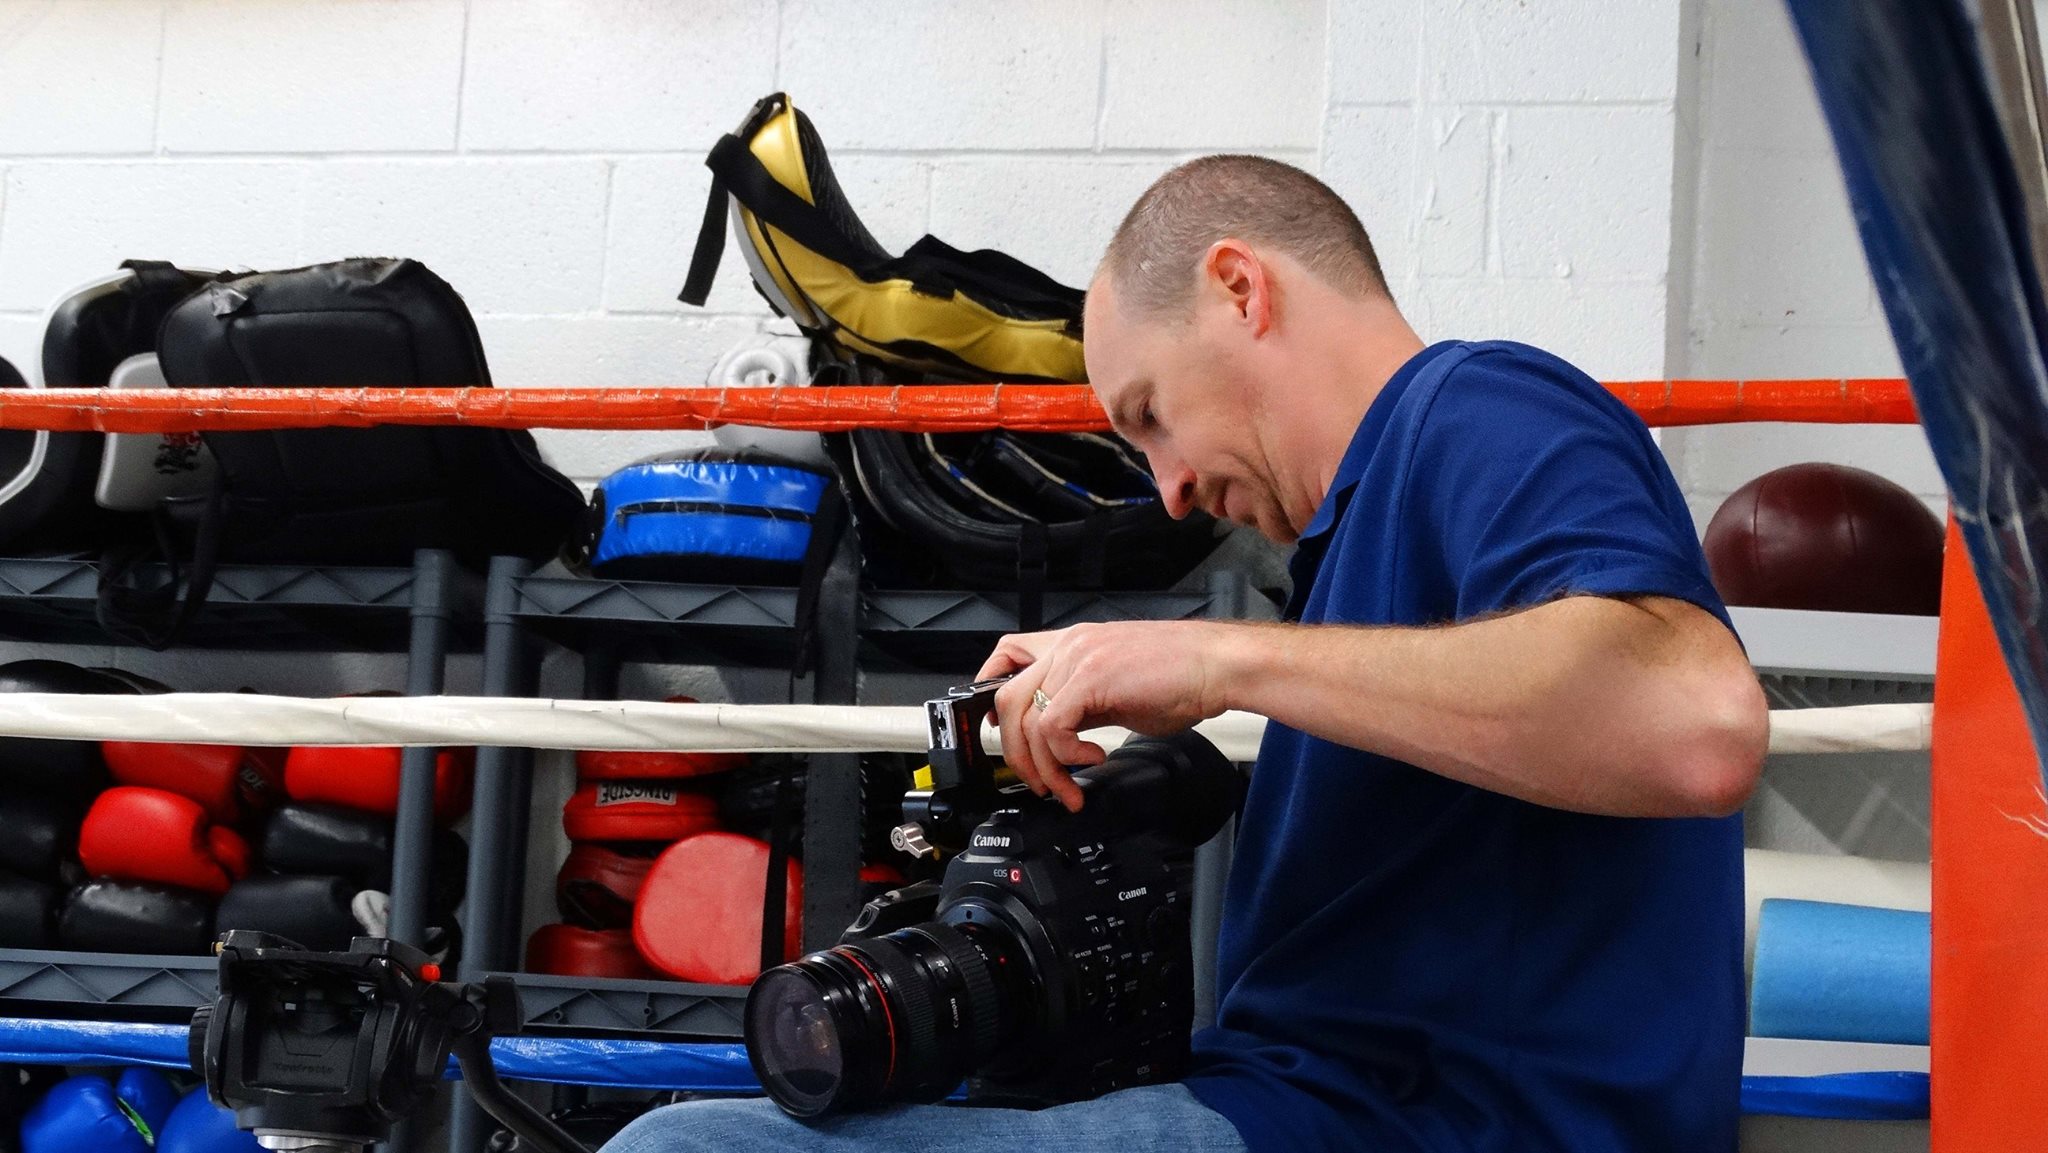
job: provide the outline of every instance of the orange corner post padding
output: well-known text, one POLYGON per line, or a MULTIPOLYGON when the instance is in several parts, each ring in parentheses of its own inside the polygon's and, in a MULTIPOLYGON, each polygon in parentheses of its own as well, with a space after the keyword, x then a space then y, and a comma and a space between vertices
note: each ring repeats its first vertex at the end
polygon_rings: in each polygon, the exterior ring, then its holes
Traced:
POLYGON ((2048 1146, 2048 829, 2027 819, 2048 817, 2037 757, 1964 545, 1952 521, 1947 542, 1936 675, 1932 755, 1933 906, 1932 1075, 1932 1153, 2037 1153, 2048 1146))

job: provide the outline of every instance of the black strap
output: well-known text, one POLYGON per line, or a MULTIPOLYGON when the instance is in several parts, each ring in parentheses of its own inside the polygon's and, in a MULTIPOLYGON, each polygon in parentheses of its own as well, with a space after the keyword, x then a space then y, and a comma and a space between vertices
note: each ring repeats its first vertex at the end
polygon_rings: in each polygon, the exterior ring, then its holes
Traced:
POLYGON ((723 184, 744 206, 768 224, 824 258, 843 265, 866 278, 874 278, 875 268, 883 264, 834 225, 825 213, 777 180, 753 153, 747 141, 729 134, 714 146, 705 163, 713 170, 715 181, 723 184))
POLYGON ((724 247, 724 225, 729 191, 716 162, 729 141, 745 153, 747 144, 771 118, 787 105, 786 94, 778 92, 758 100, 750 110, 737 133, 722 138, 705 162, 714 175, 685 285, 677 299, 692 306, 702 306, 707 298, 721 260, 724 247))
POLYGON ((728 191, 715 169, 705 210, 684 286, 678 298, 681 302, 700 307, 705 304, 720 264, 725 244, 725 225, 728 191))
POLYGON ((785 918, 787 895, 787 877, 792 817, 800 811, 795 773, 785 773, 777 783, 769 833, 769 852, 763 898, 760 967, 763 972, 782 963, 785 946, 785 918))
POLYGON ((1107 587, 1107 554, 1109 542, 1113 539, 1112 526, 1114 515, 1110 510, 1096 510, 1083 518, 1079 535, 1079 544, 1074 560, 1075 568, 1072 587, 1093 590, 1107 587))
POLYGON ((1082 291, 1055 281, 1049 275, 1005 253, 991 249, 960 250, 928 234, 888 264, 885 271, 916 281, 942 281, 1001 313, 1027 318, 1070 317, 1070 330, 1078 336, 1085 297, 1082 291))
POLYGON ((1049 535, 1045 525, 1037 521, 1025 521, 1019 527, 1016 574, 1019 598, 1018 605, 1018 626, 1020 632, 1033 632, 1044 628, 1044 594, 1046 589, 1049 551, 1049 535))
POLYGON ((115 638, 161 652, 180 638, 205 604, 217 571, 227 503, 224 479, 217 473, 205 497, 199 503, 192 559, 188 568, 180 566, 178 536, 172 515, 161 506, 150 518, 151 539, 111 549, 103 556, 98 582, 95 616, 102 629, 115 638), (161 562, 168 578, 159 583, 146 585, 137 582, 144 565, 161 562))
POLYGON ((189 293, 198 276, 178 268, 169 261, 131 260, 122 261, 119 267, 135 274, 132 284, 154 298, 163 299, 167 304, 189 293))
POLYGON ((822 589, 847 521, 846 502, 835 481, 828 485, 811 520, 809 538, 799 578, 795 614, 794 654, 791 667, 790 700, 795 701, 795 682, 811 673, 816 659, 818 607, 822 589))

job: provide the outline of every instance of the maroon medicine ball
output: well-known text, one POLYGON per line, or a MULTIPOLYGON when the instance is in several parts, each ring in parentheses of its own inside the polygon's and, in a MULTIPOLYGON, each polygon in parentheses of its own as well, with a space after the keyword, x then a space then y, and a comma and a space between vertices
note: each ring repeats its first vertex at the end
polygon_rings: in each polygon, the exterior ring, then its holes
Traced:
POLYGON ((1773 608, 1927 615, 1938 615, 1944 534, 1942 524, 1918 499, 1901 486, 1868 471, 1834 464, 1810 463, 1779 468, 1744 485, 1725 501, 1708 525, 1704 546, 1715 586, 1727 604, 1773 608))

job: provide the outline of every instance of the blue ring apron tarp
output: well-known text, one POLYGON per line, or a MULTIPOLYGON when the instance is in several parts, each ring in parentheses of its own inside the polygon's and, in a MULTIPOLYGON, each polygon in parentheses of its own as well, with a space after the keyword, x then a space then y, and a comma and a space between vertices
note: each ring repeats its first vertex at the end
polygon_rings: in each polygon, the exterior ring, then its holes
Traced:
MULTIPOLYGON (((687 1043, 538 1036, 495 1037, 491 1045, 493 1060, 502 1078, 604 1087, 689 1090, 708 1092, 759 1092, 742 1045, 729 1043, 687 1043)), ((102 1064, 145 1065, 169 1069, 188 1069, 188 1029, 185 1025, 14 1018, 0 1018, 0 1063, 86 1065, 102 1064)))
POLYGON ((2048 746, 2048 500, 2048 369, 2044 369, 2042 335, 2048 328, 2018 174, 1998 121, 1970 18, 1957 0, 1875 3, 1868 0, 1788 0, 1837 152, 1865 251, 1918 411, 1947 488, 2038 750, 2048 746))
POLYGON ((1926 1120, 1930 1110, 1930 1076, 1923 1072, 1860 1072, 1809 1076, 1744 1076, 1741 1089, 1742 1113, 1853 1120, 1926 1120))
MULTIPOLYGON (((494 1039, 491 1052, 500 1075, 508 1079, 645 1090, 679 1089, 703 1092, 754 1092, 759 1090, 742 1045, 520 1036, 494 1039)), ((85 1065, 115 1064, 187 1069, 188 1028, 176 1025, 0 1018, 0 1063, 85 1065)), ((1742 1093, 1743 1111, 1809 1117, 1853 1119, 1914 1119, 1928 1116, 1927 1074, 1878 1072, 1801 1077, 1744 1077, 1742 1093)))

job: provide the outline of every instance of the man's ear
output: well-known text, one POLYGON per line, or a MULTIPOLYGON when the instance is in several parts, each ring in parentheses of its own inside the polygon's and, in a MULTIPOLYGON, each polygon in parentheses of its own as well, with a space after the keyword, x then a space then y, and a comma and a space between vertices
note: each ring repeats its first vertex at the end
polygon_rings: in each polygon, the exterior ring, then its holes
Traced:
POLYGON ((1263 335, 1270 326, 1272 305, 1271 288, 1265 265, 1249 245, 1233 237, 1214 243, 1206 253, 1202 268, 1207 287, 1225 299, 1237 315, 1252 326, 1254 335, 1263 335))

